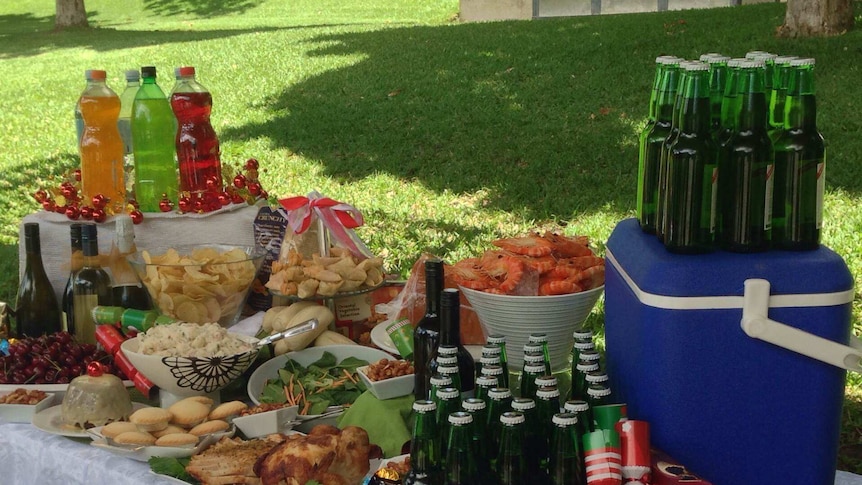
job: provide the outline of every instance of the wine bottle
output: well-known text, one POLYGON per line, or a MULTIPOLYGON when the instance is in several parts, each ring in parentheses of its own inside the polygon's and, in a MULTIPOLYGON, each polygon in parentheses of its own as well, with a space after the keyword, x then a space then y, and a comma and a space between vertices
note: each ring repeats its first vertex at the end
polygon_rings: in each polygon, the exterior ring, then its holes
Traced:
POLYGON ((475 384, 475 363, 473 357, 461 343, 460 330, 460 293, 458 289, 444 289, 441 296, 440 308, 441 320, 440 345, 455 345, 458 349, 457 355, 461 386, 462 399, 474 396, 475 384))
POLYGON ((70 261, 70 273, 64 291, 62 301, 62 324, 63 330, 73 335, 76 333, 74 318, 73 291, 73 286, 75 274, 81 269, 83 262, 81 236, 81 231, 82 223, 72 223, 70 227, 71 252, 70 261))
POLYGON ((95 336, 95 321, 92 315, 92 309, 97 305, 112 305, 110 276, 100 267, 99 258, 97 229, 95 224, 84 224, 82 228, 82 240, 83 262, 82 268, 76 273, 73 284, 73 296, 74 318, 78 340, 83 343, 96 343, 95 336))
POLYGON ((111 252, 110 267, 113 282, 112 293, 113 305, 128 309, 148 310, 153 307, 149 293, 127 261, 126 257, 136 252, 134 227, 131 217, 126 214, 120 214, 115 217, 116 223, 114 245, 111 252))
POLYGON ((415 328, 413 336, 414 340, 414 395, 417 400, 429 399, 430 379, 433 373, 430 367, 430 362, 435 355, 438 344, 440 331, 440 318, 439 313, 440 297, 443 286, 443 262, 438 259, 429 259, 425 263, 426 303, 426 312, 415 328))
POLYGON ((14 332, 19 338, 28 337, 35 337, 48 333, 53 333, 61 330, 61 311, 52 286, 44 268, 41 255, 40 235, 38 223, 25 223, 24 228, 24 238, 26 257, 25 270, 21 279, 16 301, 16 328, 14 332))

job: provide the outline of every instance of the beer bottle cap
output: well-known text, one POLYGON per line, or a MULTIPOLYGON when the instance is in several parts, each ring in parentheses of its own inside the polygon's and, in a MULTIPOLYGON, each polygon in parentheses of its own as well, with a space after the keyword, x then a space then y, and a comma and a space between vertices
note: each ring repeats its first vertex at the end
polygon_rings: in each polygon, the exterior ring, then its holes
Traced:
POLYGON ((447 375, 443 375, 438 373, 433 375, 430 379, 430 384, 438 388, 443 388, 441 387, 449 386, 453 383, 452 378, 447 375))
POLYGON ((488 397, 493 400, 501 400, 511 398, 511 393, 510 389, 497 387, 498 388, 493 388, 489 390, 488 397))
POLYGON ((538 389, 536 393, 536 397, 541 400, 547 400, 560 397, 559 389, 555 387, 544 387, 538 389))
POLYGON ((483 366, 481 372, 483 376, 487 376, 492 377, 499 376, 503 374, 503 369, 501 365, 495 364, 487 364, 487 365, 483 363, 483 366))
POLYGON ((535 401, 533 399, 524 397, 513 398, 512 405, 513 410, 518 411, 525 411, 536 407, 535 401))
POLYGON ((727 56, 720 55, 716 55, 711 57, 706 60, 707 64, 711 65, 714 64, 722 64, 722 63, 726 64, 731 58, 727 56))
POLYGON ((732 58, 732 59, 728 61, 728 67, 733 68, 738 68, 740 64, 741 63, 747 59, 743 58, 732 58))
POLYGON ((462 411, 458 411, 450 414, 449 413, 448 420, 449 423, 457 426, 460 425, 467 425, 473 422, 473 419, 471 414, 462 411))
POLYGON ((573 333, 573 338, 577 340, 592 340, 593 338, 593 332, 589 330, 575 330, 573 333))
POLYGON ((456 355, 445 355, 441 356, 438 356, 437 361, 438 365, 441 366, 457 365, 458 360, 456 355))
POLYGON ((602 386, 590 386, 587 390, 587 394, 592 397, 605 397, 610 395, 611 391, 608 387, 602 386))
POLYGON ((544 354, 540 351, 538 352, 530 352, 525 354, 523 359, 525 364, 526 365, 539 363, 542 364, 544 363, 544 354))
POLYGON ((599 371, 599 364, 596 362, 586 362, 580 361, 576 366, 576 370, 579 372, 585 373, 593 371, 599 371))
POLYGON ((589 405, 586 401, 580 400, 567 400, 564 405, 564 409, 568 412, 583 412, 589 410, 589 405))
POLYGON ((574 344, 574 348, 579 351, 592 350, 596 349, 595 348, 595 344, 591 341, 587 342, 587 341, 580 342, 576 341, 574 344))
POLYGON ((548 339, 547 334, 541 333, 534 333, 529 335, 528 340, 531 343, 547 343, 548 339))
POLYGON ((495 356, 484 356, 484 355, 480 358, 480 362, 483 367, 487 365, 499 365, 501 361, 499 355, 495 356))
POLYGON ((534 363, 527 364, 524 368, 523 372, 527 374, 531 374, 538 375, 544 373, 545 369, 544 362, 534 363))
POLYGON ((791 61, 798 58, 797 56, 787 55, 782 55, 780 56, 779 56, 774 59, 774 63, 777 65, 787 65, 789 66, 791 61))
POLYGON ((675 65, 679 63, 682 59, 678 57, 674 56, 658 56, 655 61, 656 64, 665 65, 675 65))
POLYGON ((790 66, 794 67, 801 66, 815 66, 815 58, 798 58, 790 61, 790 66))
POLYGON ((745 60, 739 63, 739 68, 745 69, 758 68, 764 68, 765 66, 764 61, 760 59, 755 59, 751 60, 745 60))
POLYGON ((503 413, 500 417, 500 421, 503 425, 512 426, 525 423, 525 418, 524 414, 516 411, 510 411, 503 413))
POLYGON ((748 59, 754 58, 754 57, 765 54, 770 54, 768 53, 769 52, 756 50, 757 51, 750 51, 745 54, 745 58, 748 59))
POLYGON ((501 349, 499 346, 491 344, 487 344, 482 347, 481 352, 482 356, 499 356, 501 353, 501 349))
POLYGON ((413 410, 420 413, 425 413, 432 412, 436 410, 436 403, 432 401, 426 400, 417 400, 419 401, 414 401, 413 406, 413 410))
POLYGON ((767 63, 774 62, 774 58, 779 57, 775 54, 764 52, 765 53, 760 53, 750 57, 747 54, 746 57, 748 59, 762 60, 767 63))
POLYGON ((476 379, 476 385, 482 387, 492 387, 498 385, 498 380, 494 376, 488 375, 483 374, 483 375, 476 379))
POLYGON ((606 373, 598 371, 590 371, 585 374, 585 381, 591 384, 604 382, 608 382, 608 377, 606 373))
POLYGON ((500 345, 505 345, 506 341, 506 337, 503 335, 498 334, 494 334, 494 335, 489 336, 486 341, 487 344, 500 345))
POLYGON ((694 61, 696 62, 690 62, 685 64, 684 69, 689 72, 708 71, 710 67, 705 63, 694 61))
POLYGON ((437 370, 439 374, 444 375, 448 375, 459 374, 459 369, 457 365, 446 365, 444 366, 439 366, 437 370))
POLYGON ((598 351, 594 350, 588 350, 580 353, 579 357, 581 361, 586 362, 594 362, 600 360, 600 355, 598 351))
POLYGON ((706 54, 701 54, 698 59, 702 62, 706 62, 710 59, 714 57, 723 57, 723 55, 719 53, 704 53, 706 54))
POLYGON ((577 415, 570 413, 558 413, 553 415, 552 422, 553 424, 560 427, 566 427, 571 426, 577 424, 578 420, 577 415))
POLYGON ((462 402, 462 406, 464 410, 469 411, 477 411, 482 410, 486 408, 486 404, 484 400, 477 398, 468 398, 462 402))
POLYGON ((549 375, 543 375, 535 379, 535 382, 538 387, 556 387, 558 383, 557 378, 553 376, 549 375))
POLYGON ((530 353, 539 353, 543 352, 543 345, 540 343, 528 343, 523 346, 523 350, 525 354, 530 353))
POLYGON ((458 350, 457 346, 445 344, 438 347, 438 360, 441 355, 443 356, 452 355, 457 354, 458 350))
POLYGON ((460 393, 458 389, 450 387, 439 389, 437 391, 437 398, 442 400, 446 400, 455 399, 459 397, 460 393))

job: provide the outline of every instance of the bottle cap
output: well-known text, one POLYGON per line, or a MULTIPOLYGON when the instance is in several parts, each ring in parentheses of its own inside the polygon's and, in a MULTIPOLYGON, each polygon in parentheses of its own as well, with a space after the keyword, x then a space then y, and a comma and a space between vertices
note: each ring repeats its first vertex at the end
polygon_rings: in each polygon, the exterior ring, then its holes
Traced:
POLYGON ((70 225, 70 233, 71 247, 76 250, 81 249, 81 228, 83 224, 77 222, 70 225))
POLYGON ((126 70, 125 73, 125 78, 127 82, 136 82, 140 80, 140 72, 137 70, 132 69, 134 70, 126 70))
POLYGON ((580 360, 584 362, 594 362, 600 360, 600 355, 598 351, 592 350, 586 350, 581 352, 579 356, 580 360))
POLYGON ((527 374, 538 375, 545 372, 545 367, 543 363, 531 363, 524 366, 523 372, 527 374))
POLYGON ((573 338, 577 340, 592 340, 593 338, 593 332, 589 330, 575 330, 573 333, 573 338))
POLYGON ((492 356, 488 355, 484 355, 480 358, 480 362, 482 366, 489 365, 498 365, 502 362, 499 355, 492 356))
POLYGON ((557 387, 558 381, 556 377, 549 375, 543 375, 535 379, 535 382, 538 387, 557 387))
POLYGON ((741 63, 747 59, 743 58, 733 58, 728 61, 728 67, 733 68, 738 68, 741 63))
POLYGON ((88 69, 86 70, 85 71, 85 80, 88 81, 88 82, 93 80, 92 74, 93 70, 92 69, 88 69))
POLYGON ((770 54, 768 53, 769 52, 756 50, 757 51, 750 51, 745 54, 745 58, 747 59, 751 59, 757 56, 765 54, 770 54))
POLYGON ((506 388, 502 388, 498 387, 499 388, 493 388, 489 390, 488 396, 493 400, 501 400, 511 398, 512 395, 510 389, 506 388))
POLYGON ((472 415, 466 412, 460 411, 449 414, 448 418, 448 422, 454 425, 459 426, 467 425, 473 422, 472 415))
POLYGON ((533 399, 524 397, 513 398, 512 405, 513 410, 522 412, 526 410, 533 409, 536 407, 535 401, 533 399))
POLYGON ((709 69, 708 64, 696 61, 686 63, 684 67, 685 71, 691 72, 708 71, 709 69))
POLYGON ((89 223, 87 224, 82 224, 81 231, 82 244, 86 246, 87 242, 93 241, 93 242, 97 241, 97 228, 95 224, 89 223))
POLYGON ((596 362, 586 362, 580 361, 576 366, 576 371, 586 373, 593 371, 599 371, 599 364, 596 362))
POLYGON ((787 65, 789 66, 791 61, 798 58, 797 56, 789 55, 783 55, 776 57, 774 60, 775 65, 787 65))
POLYGON ((31 222, 32 223, 24 223, 24 233, 25 239, 39 238, 40 233, 39 224, 31 222))
POLYGON ((588 396, 595 397, 605 397, 610 395, 611 391, 608 387, 604 386, 590 386, 587 390, 588 396))
POLYGON ((665 65, 677 65, 682 59, 678 57, 674 56, 658 56, 655 61, 656 64, 665 65))
MULTIPOLYGON (((441 309, 460 309, 460 291, 457 289, 451 288, 447 288, 442 291, 440 305, 441 309)), ((455 312, 456 316, 459 313, 455 312)))
POLYGON ((560 397, 559 389, 555 387, 540 387, 536 393, 536 397, 541 400, 547 400, 560 397))
POLYGON ((477 398, 467 398, 462 403, 462 408, 467 411, 477 411, 482 410, 486 408, 486 404, 484 400, 477 398))
POLYGON ((424 265, 426 273, 426 276, 433 274, 442 274, 443 270, 443 262, 438 258, 430 258, 425 261, 424 265))
POLYGON ((706 54, 701 54, 699 57, 699 61, 703 62, 707 62, 710 58, 716 57, 720 57, 723 55, 719 53, 704 53, 706 54))
POLYGON ((432 412, 436 410, 436 403, 432 401, 428 400, 419 400, 414 402, 412 407, 415 412, 423 413, 432 412))
POLYGON ((456 389, 451 387, 447 387, 445 388, 437 389, 437 398, 444 400, 455 399, 460 396, 460 392, 456 389))
POLYGON ((525 417, 523 413, 515 411, 504 412, 500 417, 500 422, 504 425, 508 426, 512 426, 522 424, 525 422, 525 417))
POLYGON ((154 66, 144 66, 142 67, 141 68, 141 76, 146 78, 147 77, 156 77, 157 75, 156 67, 154 66))
POLYGON ((482 347, 481 352, 482 356, 488 355, 489 356, 497 356, 501 355, 502 349, 497 345, 491 344, 487 344, 482 347))
POLYGON ((523 350, 525 354, 530 353, 543 353, 543 345, 540 343, 528 343, 523 346, 523 350))
POLYGON ((525 365, 534 364, 544 364, 544 354, 540 351, 538 352, 529 352, 524 354, 523 360, 525 365))
POLYGON ((179 75, 183 77, 195 76, 195 68, 191 66, 183 66, 178 68, 179 75))
POLYGON ((763 68, 765 67, 764 61, 761 59, 749 59, 740 62, 738 67, 742 69, 746 69, 763 68))
POLYGON ((442 355, 437 357, 438 366, 446 366, 457 365, 458 360, 456 355, 442 355))
POLYGON ((547 334, 543 333, 534 333, 529 335, 528 340, 531 343, 540 343, 538 344, 546 343, 548 342, 548 338, 547 334))
POLYGON ((710 65, 715 64, 722 64, 722 63, 726 64, 731 58, 727 56, 720 55, 716 55, 707 59, 706 63, 710 65))
POLYGON ((775 58, 778 57, 776 54, 772 54, 767 52, 756 54, 750 57, 747 54, 745 59, 762 60, 767 63, 773 63, 775 58))
POLYGON ((558 413, 553 415, 552 422, 553 424, 560 427, 565 427, 575 425, 579 422, 576 414, 570 413, 558 413))
POLYGON ((589 405, 586 401, 580 400, 569 400, 565 402, 564 407, 565 411, 570 412, 583 412, 589 410, 589 405))
POLYGON ((92 80, 96 80, 101 81, 106 79, 106 71, 102 70, 90 70, 90 79, 92 80))
POLYGON ((587 341, 581 342, 576 341, 573 346, 577 351, 593 350, 595 349, 595 345, 592 341, 586 342, 587 341))
POLYGON ((433 375, 430 379, 429 383, 433 386, 437 387, 438 389, 446 386, 450 386, 453 383, 452 378, 447 375, 443 375, 438 373, 433 375))
POLYGON ((608 381, 608 377, 606 373, 598 371, 590 371, 585 374, 585 381, 590 384, 606 382, 608 381))
POLYGON ((488 388, 496 386, 499 382, 497 378, 490 375, 484 374, 476 379, 476 385, 480 387, 484 387, 488 388))
POLYGON ((490 344, 499 345, 505 345, 506 341, 506 337, 502 335, 498 334, 494 334, 496 335, 492 335, 487 338, 486 343, 490 344))
POLYGON ((456 365, 442 365, 437 367, 437 372, 442 375, 455 375, 459 374, 459 367, 456 365))
POLYGON ((814 66, 816 62, 814 58, 798 58, 790 61, 790 66, 794 67, 801 66, 814 66))
POLYGON ((441 356, 453 355, 457 354, 458 350, 457 346, 445 344, 439 346, 437 351, 438 357, 441 356))
POLYGON ((495 364, 487 364, 487 365, 483 363, 483 366, 481 371, 482 375, 487 376, 494 377, 502 375, 504 371, 501 365, 495 364))

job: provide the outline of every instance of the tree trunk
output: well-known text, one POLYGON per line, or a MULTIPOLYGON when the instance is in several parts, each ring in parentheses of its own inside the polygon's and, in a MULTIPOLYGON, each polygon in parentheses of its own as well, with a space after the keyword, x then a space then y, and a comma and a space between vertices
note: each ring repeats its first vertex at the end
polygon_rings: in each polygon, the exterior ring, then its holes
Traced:
POLYGON ((88 23, 86 11, 84 4, 84 0, 55 0, 56 9, 55 24, 55 29, 61 29, 69 27, 88 27, 88 23))
POLYGON ((822 36, 841 34, 854 26, 852 0, 787 0, 785 22, 778 30, 778 34, 785 37, 799 37, 822 36))

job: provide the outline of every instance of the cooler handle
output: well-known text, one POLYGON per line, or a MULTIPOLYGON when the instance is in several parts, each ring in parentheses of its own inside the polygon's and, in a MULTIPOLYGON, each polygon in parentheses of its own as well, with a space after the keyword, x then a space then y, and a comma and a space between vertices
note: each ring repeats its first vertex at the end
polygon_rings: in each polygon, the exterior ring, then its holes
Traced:
POLYGON ((768 318, 770 291, 770 282, 763 279, 748 279, 744 283, 743 310, 741 324, 743 331, 750 337, 762 340, 837 367, 862 373, 862 341, 851 334, 849 347, 768 318))

